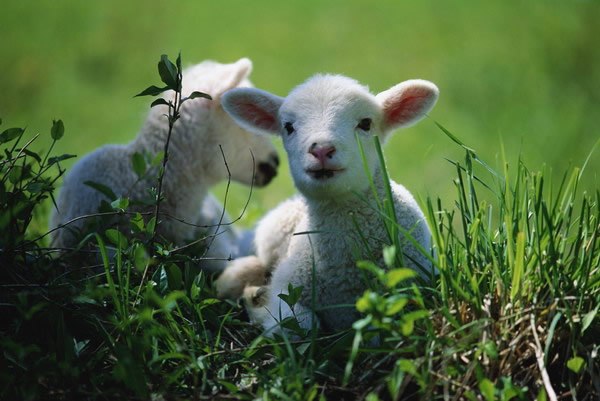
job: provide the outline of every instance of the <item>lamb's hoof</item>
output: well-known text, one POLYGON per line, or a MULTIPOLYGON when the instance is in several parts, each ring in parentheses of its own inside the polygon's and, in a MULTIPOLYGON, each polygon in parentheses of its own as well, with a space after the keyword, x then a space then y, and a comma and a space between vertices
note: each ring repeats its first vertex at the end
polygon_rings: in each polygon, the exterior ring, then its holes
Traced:
POLYGON ((261 286, 262 287, 252 286, 250 287, 246 287, 244 290, 243 300, 246 305, 256 308, 262 307, 266 305, 268 297, 267 287, 261 286))

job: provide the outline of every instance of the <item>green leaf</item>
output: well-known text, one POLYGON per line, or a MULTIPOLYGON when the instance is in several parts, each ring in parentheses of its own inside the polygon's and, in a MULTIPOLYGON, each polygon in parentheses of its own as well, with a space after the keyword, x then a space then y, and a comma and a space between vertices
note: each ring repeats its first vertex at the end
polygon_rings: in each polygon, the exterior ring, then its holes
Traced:
POLYGON ((163 162, 164 158, 164 151, 158 151, 152 160, 151 163, 152 166, 156 166, 161 164, 163 162))
POLYGON ((177 80, 177 68, 168 58, 168 56, 163 54, 160 61, 158 63, 158 71, 162 81, 171 89, 176 90, 178 89, 177 80))
POLYGON ((399 268, 388 271, 385 275, 385 283, 388 288, 391 288, 395 286, 399 283, 408 279, 412 278, 416 276, 416 272, 414 270, 407 268, 399 268))
POLYGON ((596 315, 598 310, 598 306, 596 306, 593 310, 585 314, 582 320, 582 333, 590 326, 594 319, 596 315))
POLYGON ((486 399, 486 400, 490 401, 494 401, 495 399, 494 395, 495 393, 495 387, 493 382, 486 378, 483 378, 479 383, 479 389, 486 399))
POLYGON ((400 312, 408 303, 408 299, 406 298, 400 298, 395 301, 387 304, 386 306, 386 310, 385 312, 386 316, 392 316, 400 312))
POLYGON ((305 333, 298 321, 294 316, 291 316, 284 319, 279 323, 281 327, 301 336, 303 336, 305 333))
POLYGON ((200 288, 197 283, 193 282, 190 289, 190 297, 192 301, 197 302, 200 297, 201 292, 202 292, 200 288))
POLYGON ((511 300, 514 300, 516 296, 520 293, 522 277, 523 277, 524 266, 525 258, 525 236, 524 232, 520 232, 517 234, 516 245, 516 252, 512 275, 513 273, 510 295, 511 300))
POLYGON ((64 133, 64 125, 61 119, 57 120, 53 120, 53 124, 51 130, 51 136, 53 140, 57 141, 61 139, 63 137, 64 133))
POLYGON ((496 360, 498 357, 498 353, 496 345, 493 341, 488 340, 484 343, 482 347, 485 354, 492 359, 496 360))
POLYGON ((581 371, 585 364, 585 360, 579 356, 575 356, 567 361, 567 367, 572 371, 577 374, 581 371))
POLYGON ((356 264, 359 269, 367 271, 372 273, 378 280, 382 280, 384 276, 384 272, 382 268, 381 268, 371 261, 365 260, 361 260, 356 262, 356 264))
POLYGON ((539 391, 537 398, 536 396, 536 401, 547 401, 547 395, 544 388, 540 388, 540 393, 539 391))
POLYGON ((135 152, 132 156, 131 163, 132 161, 132 167, 136 175, 140 178, 145 174, 146 168, 146 162, 143 156, 140 152, 135 152))
MULTIPOLYGON (((164 267, 159 267, 161 268, 156 269, 152 277, 152 281, 157 285, 154 287, 159 294, 165 294, 168 290, 168 281, 166 272, 164 267)), ((164 306, 161 298, 157 299, 153 299, 161 308, 164 306)))
POLYGON ((42 161, 40 156, 36 153, 26 148, 20 148, 22 149, 18 149, 18 151, 23 153, 33 158, 39 163, 42 161))
POLYGON ((401 324, 401 331, 404 336, 409 336, 413 333, 414 329, 414 320, 404 320, 401 324))
POLYGON ((150 96, 156 96, 160 94, 169 89, 168 87, 159 88, 159 87, 152 85, 136 95, 133 97, 150 96))
POLYGON ((138 232, 142 232, 144 228, 144 221, 142 216, 138 211, 134 216, 130 218, 130 223, 133 230, 133 231, 138 232))
POLYGON ((414 321, 428 317, 429 317, 429 312, 426 310, 418 310, 416 311, 410 312, 402 316, 401 330, 403 335, 407 336, 411 335, 414 330, 414 321))
POLYGON ((111 202, 111 206, 113 209, 122 210, 126 210, 129 205, 129 199, 127 198, 117 198, 117 199, 111 202))
POLYGON ((384 247, 383 252, 383 256, 385 265, 389 268, 393 267, 394 263, 395 263, 396 253, 396 247, 392 245, 393 246, 390 246, 384 247))
POLYGON ((85 181, 84 184, 100 192, 110 199, 112 201, 116 200, 117 198, 116 194, 108 187, 102 184, 96 182, 90 181, 85 181))
POLYGON ((180 71, 182 70, 181 57, 181 52, 179 52, 177 57, 176 60, 176 66, 178 71, 180 71))
POLYGON ((515 397, 519 397, 519 399, 523 399, 524 393, 522 389, 512 383, 512 378, 503 376, 501 379, 502 383, 502 387, 500 390, 500 394, 499 401, 509 401, 515 398, 515 397))
POLYGON ((372 315, 369 315, 364 318, 356 321, 355 321, 352 326, 354 330, 358 331, 362 330, 368 326, 372 321, 372 315))
POLYGON ((170 103, 164 99, 162 98, 158 98, 152 102, 150 106, 151 108, 156 106, 159 105, 165 105, 169 106, 170 103))
POLYGON ((153 233, 154 230, 156 225, 156 218, 154 215, 148 222, 146 225, 146 232, 149 233, 153 233))
POLYGON ((11 128, 4 130, 0 135, 0 143, 6 143, 11 141, 20 136, 24 131, 24 129, 20 128, 11 128))
POLYGON ((20 166, 13 166, 8 176, 9 180, 12 184, 15 184, 19 182, 23 176, 23 168, 20 166))
POLYGON ((304 355, 308 349, 311 345, 311 344, 309 341, 298 346, 296 350, 297 350, 300 355, 304 355))
POLYGON ((115 229, 109 229, 105 231, 105 235, 108 240, 114 245, 120 247, 118 248, 123 249, 127 247, 127 240, 125 236, 119 230, 115 229))
POLYGON ((133 258, 134 266, 139 272, 143 272, 150 260, 149 256, 145 249, 141 244, 137 244, 133 252, 133 258))
POLYGON ((52 165, 61 161, 77 157, 76 155, 68 154, 64 154, 62 155, 48 158, 48 165, 52 165))
POLYGON ((376 393, 370 392, 365 399, 365 401, 380 401, 380 399, 376 393))
POLYGON ((199 304, 199 306, 207 306, 219 303, 221 302, 219 299, 215 298, 205 298, 207 299, 203 299, 199 304))
POLYGON ((227 389, 227 390, 230 395, 238 393, 240 390, 236 385, 230 382, 223 380, 217 380, 217 382, 227 389))
POLYGON ((49 187, 48 186, 45 182, 29 182, 26 187, 26 190, 32 194, 36 194, 41 192, 45 189, 49 187))
POLYGON ((202 98, 204 98, 210 100, 212 100, 212 98, 209 94, 197 91, 193 91, 185 100, 191 99, 202 98))
POLYGON ((180 269, 176 264, 171 263, 165 267, 165 271, 167 275, 168 286, 170 290, 176 290, 182 288, 182 274, 180 269))
POLYGON ((370 300, 370 296, 371 292, 367 289, 362 296, 356 301, 356 308, 359 312, 363 313, 367 312, 370 308, 371 304, 370 300))
POLYGON ((405 359, 401 359, 396 362, 396 363, 398 367, 401 371, 409 374, 415 376, 417 375, 417 370, 415 365, 413 361, 411 360, 405 359))
POLYGON ((291 308, 299 301, 302 293, 303 287, 304 286, 294 287, 291 283, 289 284, 288 285, 288 294, 279 294, 278 297, 284 301, 291 308))
POLYGON ((475 152, 474 149, 468 147, 460 140, 444 127, 440 124, 436 122, 434 123, 453 141, 462 147, 466 150, 471 152, 475 152))

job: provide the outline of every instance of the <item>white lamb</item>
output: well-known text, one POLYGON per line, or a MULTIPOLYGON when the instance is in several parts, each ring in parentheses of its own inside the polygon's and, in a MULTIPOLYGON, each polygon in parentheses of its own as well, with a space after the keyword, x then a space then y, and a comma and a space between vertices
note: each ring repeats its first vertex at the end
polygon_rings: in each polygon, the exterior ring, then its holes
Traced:
MULTIPOLYGON (((384 142, 392 130, 417 123, 433 107, 438 97, 438 89, 434 84, 421 80, 412 80, 401 83, 375 96, 355 80, 339 75, 317 75, 296 88, 285 99, 254 88, 232 89, 223 95, 223 107, 243 128, 259 133, 275 133, 281 136, 287 153, 293 180, 300 193, 279 205, 259 222, 255 236, 256 255, 237 259, 228 266, 215 285, 221 297, 237 298, 243 295, 251 320, 261 325, 269 332, 280 330, 279 321, 294 315, 304 329, 312 328, 315 311, 321 326, 335 330, 349 327, 358 316, 353 304, 366 288, 363 273, 356 266, 356 258, 365 258, 381 262, 383 245, 390 243, 375 202, 355 138, 357 134, 365 152, 368 165, 380 199, 385 199, 383 178, 372 136, 376 135, 384 142), (292 310, 279 298, 278 294, 287 294, 289 283, 303 289, 300 300, 292 310), (371 254, 364 255, 365 248, 371 250, 371 254)), ((426 250, 430 251, 430 232, 423 214, 412 196, 403 186, 390 181, 398 223, 426 250)), ((405 264, 426 276, 434 269, 428 258, 404 236, 400 235, 405 264)))
MULTIPOLYGON (((171 138, 168 163, 164 174, 162 212, 158 233, 171 242, 181 245, 186 241, 205 235, 206 231, 193 225, 216 225, 223 209, 208 191, 210 187, 228 178, 228 172, 219 146, 221 146, 233 180, 247 185, 264 186, 275 176, 279 161, 274 147, 266 136, 258 136, 244 130, 225 113, 221 105, 221 95, 230 88, 251 86, 248 77, 252 68, 251 60, 244 58, 232 64, 222 64, 212 61, 205 61, 183 71, 183 97, 196 90, 211 94, 212 100, 198 98, 186 101, 182 106, 180 119, 175 123, 171 138), (180 222, 170 217, 184 220, 192 225, 180 222)), ((102 201, 108 199, 104 194, 83 183, 91 181, 110 187, 117 196, 139 201, 149 196, 149 189, 156 186, 156 171, 139 180, 132 167, 132 155, 137 152, 153 156, 163 151, 168 129, 166 118, 167 106, 157 106, 152 108, 139 134, 129 145, 106 145, 79 160, 66 176, 57 203, 58 207, 51 218, 51 227, 56 227, 78 217, 96 213, 102 201)), ((217 236, 207 256, 225 258, 236 253, 238 235, 224 226, 220 231, 228 231, 217 236)), ((82 219, 54 232, 53 243, 56 247, 73 247, 90 220, 82 219)), ((220 270, 225 266, 222 262, 212 267, 220 270)), ((173 92, 165 93, 165 98, 173 98, 173 92)), ((115 220, 105 224, 117 224, 115 220)))

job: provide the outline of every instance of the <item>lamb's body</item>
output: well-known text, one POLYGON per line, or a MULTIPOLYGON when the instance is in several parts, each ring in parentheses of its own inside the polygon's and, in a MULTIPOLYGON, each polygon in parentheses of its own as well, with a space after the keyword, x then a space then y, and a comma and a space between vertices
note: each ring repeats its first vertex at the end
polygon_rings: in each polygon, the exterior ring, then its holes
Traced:
MULTIPOLYGON (((360 140, 380 200, 385 198, 384 184, 378 159, 371 136, 376 134, 384 140, 390 129, 415 123, 434 105, 438 89, 430 83, 422 81, 407 81, 375 97, 353 80, 337 76, 317 76, 294 90, 285 100, 257 90, 232 90, 224 96, 224 107, 241 125, 249 129, 281 131, 289 158, 292 175, 300 194, 282 204, 262 219, 257 228, 255 237, 256 255, 237 260, 227 268, 216 284, 220 296, 237 297, 243 292, 251 319, 269 330, 277 329, 279 321, 294 314, 303 328, 312 328, 313 307, 324 326, 332 329, 348 328, 357 317, 354 303, 366 288, 363 273, 356 266, 356 260, 366 259, 378 262, 383 266, 382 248, 391 243, 369 184, 369 178, 361 162, 356 137, 360 140), (277 295, 287 293, 289 284, 303 288, 300 300, 291 310, 277 295), (258 287, 265 284, 268 270, 273 272, 267 287, 258 287)), ((419 244, 420 249, 401 233, 399 237, 406 265, 420 273, 431 272, 432 266, 423 250, 430 253, 430 233, 423 214, 411 194, 401 185, 390 182, 398 224, 419 244)))
MULTIPOLYGON (((313 265, 314 260, 315 308, 326 326, 333 329, 348 327, 358 318, 353 302, 365 291, 364 272, 356 267, 356 260, 366 259, 374 261, 383 267, 382 247, 390 242, 381 217, 374 203, 368 205, 349 198, 341 201, 313 202, 300 195, 285 202, 264 218, 258 225, 256 234, 257 256, 267 266, 275 266, 270 281, 271 292, 275 294, 287 292, 288 284, 304 288, 299 304, 312 307, 313 265), (270 229, 277 224, 280 228, 279 233, 286 232, 285 241, 280 241, 278 249, 274 249, 270 229), (281 228, 283 218, 287 219, 285 228, 281 228), (371 254, 364 253, 366 249, 372 250, 371 254), (312 233, 295 235, 287 233, 312 233), (342 308, 335 305, 347 305, 342 308)), ((399 184, 392 183, 396 214, 399 223, 425 249, 430 249, 430 233, 423 215, 410 193, 399 184)), ((430 270, 430 261, 409 242, 404 240, 402 244, 406 265, 419 271, 430 270)), ((271 297, 267 307, 272 313, 279 309, 279 299, 271 297)), ((364 193, 365 198, 369 198, 370 193, 364 193)), ((381 200, 385 196, 380 189, 381 200)))
MULTIPOLYGON (((184 71, 183 96, 197 90, 211 94, 214 100, 196 99, 185 102, 181 111, 181 117, 176 123, 171 137, 168 162, 164 175, 162 192, 164 200, 161 204, 161 223, 158 228, 159 234, 177 245, 196 238, 206 232, 206 228, 196 227, 218 224, 222 209, 208 191, 211 186, 229 177, 220 149, 221 145, 233 179, 249 185, 253 183, 258 186, 266 185, 275 174, 278 162, 274 147, 266 138, 251 134, 239 128, 220 107, 220 96, 225 90, 239 86, 249 86, 248 75, 251 69, 250 60, 243 59, 233 64, 203 63, 184 71), (257 165, 256 174, 253 178, 253 154, 257 165), (188 225, 175 219, 183 219, 188 225)), ((126 197, 133 201, 151 199, 149 189, 156 186, 156 168, 140 180, 132 169, 132 155, 138 153, 152 157, 164 150, 168 127, 165 117, 167 110, 166 105, 152 108, 140 132, 133 141, 125 145, 106 145, 87 155, 75 164, 65 179, 57 204, 59 209, 53 214, 51 226, 56 227, 80 216, 95 214, 103 200, 110 201, 105 195, 84 183, 90 181, 107 186, 119 197, 126 197)), ((78 240, 77 231, 85 231, 85 226, 90 220, 82 219, 54 232, 53 244, 58 247, 74 247, 78 240)), ((227 233, 217 236, 209 255, 217 257, 228 257, 236 252, 236 234, 231 230, 227 233)), ((103 219, 104 225, 118 224, 127 220, 103 219)), ((151 211, 152 207, 139 207, 138 210, 151 211)))

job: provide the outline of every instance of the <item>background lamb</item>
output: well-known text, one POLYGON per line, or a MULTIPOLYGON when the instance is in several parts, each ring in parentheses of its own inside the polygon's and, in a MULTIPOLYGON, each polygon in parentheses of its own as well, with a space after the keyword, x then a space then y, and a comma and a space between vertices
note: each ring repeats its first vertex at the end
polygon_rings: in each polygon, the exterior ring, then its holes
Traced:
MULTIPOLYGON (((184 71, 182 90, 184 97, 196 90, 210 94, 213 99, 209 100, 199 98, 187 101, 182 106, 180 119, 175 123, 170 143, 169 160, 164 174, 162 212, 158 233, 167 240, 179 244, 204 234, 200 228, 174 220, 169 215, 197 225, 217 225, 223 207, 207 192, 210 187, 229 177, 219 146, 222 147, 233 180, 248 185, 264 186, 274 178, 279 161, 275 150, 268 138, 255 135, 247 132, 234 123, 221 106, 221 96, 226 90, 240 86, 251 86, 248 77, 252 68, 251 60, 244 58, 232 64, 222 64, 212 61, 205 61, 184 71), (255 160, 257 169, 253 177, 253 164, 255 160)), ((140 181, 132 168, 132 155, 137 152, 153 156, 163 151, 168 129, 166 118, 167 106, 161 105, 152 108, 140 132, 133 141, 125 145, 107 145, 85 156, 75 164, 65 179, 51 221, 51 227, 56 227, 76 217, 96 213, 102 201, 108 199, 105 195, 83 183, 91 181, 107 186, 119 197, 127 197, 134 201, 148 198, 150 188, 156 186, 156 173, 149 173, 140 181)), ((72 247, 76 245, 80 233, 90 221, 84 218, 54 232, 53 245, 57 247, 72 247)), ((237 235, 225 225, 221 230, 229 230, 216 238, 207 256, 226 257, 236 253, 237 235)), ((117 224, 115 218, 105 224, 117 224)), ((173 92, 167 92, 166 97, 173 97, 173 92)), ((224 263, 217 263, 216 268, 222 267, 224 263)))
MULTIPOLYGON (((393 129, 417 123, 433 107, 438 97, 438 89, 433 83, 420 80, 405 81, 374 97, 364 86, 347 77, 330 75, 317 75, 293 90, 285 99, 257 89, 247 88, 228 91, 223 97, 223 107, 242 127, 260 133, 280 133, 287 151, 293 180, 300 194, 278 206, 259 223, 255 237, 256 255, 238 259, 229 266, 217 282, 217 289, 221 297, 239 297, 243 291, 251 319, 269 329, 275 328, 280 320, 295 314, 303 328, 312 326, 311 297, 314 290, 317 311, 323 325, 331 329, 347 328, 357 317, 353 302, 366 290, 362 275, 354 263, 359 257, 381 262, 383 245, 389 242, 369 186, 369 179, 362 164, 355 133, 361 142, 380 199, 385 198, 382 174, 372 136, 377 135, 383 142, 393 129), (295 287, 303 287, 301 298, 292 311, 277 295, 287 292, 289 282, 295 287), (266 274, 270 269, 273 273, 269 284, 264 287, 266 274), (313 263, 316 271, 315 288, 311 288, 313 263), (345 308, 327 308, 335 305, 352 305, 345 308)), ((411 194, 399 184, 391 182, 397 220, 425 250, 430 251, 430 232, 423 214, 411 194)), ((425 275, 432 270, 431 262, 420 251, 401 235, 405 264, 425 275)))

